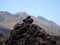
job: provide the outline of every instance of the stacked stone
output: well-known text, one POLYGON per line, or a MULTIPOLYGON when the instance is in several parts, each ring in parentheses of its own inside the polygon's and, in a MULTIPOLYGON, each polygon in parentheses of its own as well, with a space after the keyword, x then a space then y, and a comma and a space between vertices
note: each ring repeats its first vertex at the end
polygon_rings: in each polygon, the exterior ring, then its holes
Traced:
POLYGON ((19 23, 15 25, 14 30, 11 32, 11 35, 8 41, 6 41, 6 45, 56 45, 56 42, 53 37, 50 36, 49 34, 46 33, 46 31, 43 29, 35 24, 32 24, 33 20, 32 19, 30 20, 30 16, 28 17, 28 19, 25 19, 23 20, 24 21, 24 23, 20 24, 19 23), (32 20, 32 21, 31 20, 32 20), (31 21, 31 22, 30 22, 31 21))

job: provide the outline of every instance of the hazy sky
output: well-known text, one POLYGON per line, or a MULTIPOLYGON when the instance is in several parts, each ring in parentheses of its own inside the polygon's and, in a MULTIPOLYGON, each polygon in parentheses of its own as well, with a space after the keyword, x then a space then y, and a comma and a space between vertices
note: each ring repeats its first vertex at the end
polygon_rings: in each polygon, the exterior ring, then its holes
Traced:
POLYGON ((28 13, 29 14, 33 15, 34 16, 42 16, 49 20, 51 20, 58 24, 59 26, 60 24, 60 0, 0 0, 0 11, 7 11, 14 14, 18 12, 19 12, 23 11, 28 13))

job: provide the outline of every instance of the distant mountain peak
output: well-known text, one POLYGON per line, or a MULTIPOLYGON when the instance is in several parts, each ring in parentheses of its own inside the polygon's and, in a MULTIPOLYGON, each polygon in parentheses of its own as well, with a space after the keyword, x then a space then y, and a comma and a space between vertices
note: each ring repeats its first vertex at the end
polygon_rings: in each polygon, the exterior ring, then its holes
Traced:
POLYGON ((7 11, 0 11, 0 13, 5 13, 9 11, 7 11))
POLYGON ((9 12, 7 11, 0 11, 0 16, 1 14, 4 15, 8 15, 6 14, 11 15, 13 15, 9 12))
POLYGON ((27 14, 27 12, 19 12, 17 13, 23 14, 27 14))
POLYGON ((25 17, 29 15, 28 13, 24 12, 19 12, 14 15, 20 16, 24 16, 25 17))

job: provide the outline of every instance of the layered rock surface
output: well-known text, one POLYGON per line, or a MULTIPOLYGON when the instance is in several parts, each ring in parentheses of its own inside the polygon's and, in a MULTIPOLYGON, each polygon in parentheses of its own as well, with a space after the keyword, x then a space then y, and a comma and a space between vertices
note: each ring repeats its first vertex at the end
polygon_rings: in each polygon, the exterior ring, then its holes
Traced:
POLYGON ((35 24, 24 23, 20 24, 19 23, 15 25, 14 29, 11 33, 11 35, 9 39, 5 42, 6 44, 7 45, 56 45, 56 42, 54 38, 45 32, 45 30, 35 24))

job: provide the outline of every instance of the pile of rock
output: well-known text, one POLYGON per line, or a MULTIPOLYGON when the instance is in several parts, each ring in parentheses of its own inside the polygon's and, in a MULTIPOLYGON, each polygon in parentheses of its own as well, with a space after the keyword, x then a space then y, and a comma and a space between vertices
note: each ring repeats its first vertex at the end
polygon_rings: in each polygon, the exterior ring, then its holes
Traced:
POLYGON ((5 45, 56 45, 56 42, 54 38, 45 32, 45 30, 35 24, 32 24, 33 20, 33 18, 32 20, 30 16, 29 16, 25 19, 24 19, 22 24, 19 24, 19 23, 15 25, 14 30, 12 30, 10 37, 5 43, 7 44, 5 45))

